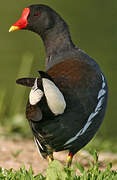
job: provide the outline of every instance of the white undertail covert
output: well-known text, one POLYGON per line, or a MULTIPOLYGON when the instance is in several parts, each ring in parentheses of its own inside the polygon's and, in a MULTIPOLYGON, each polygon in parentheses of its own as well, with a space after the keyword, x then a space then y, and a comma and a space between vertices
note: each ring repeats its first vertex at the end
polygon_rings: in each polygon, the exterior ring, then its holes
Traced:
POLYGON ((66 107, 66 103, 63 95, 56 85, 50 80, 46 78, 42 78, 43 87, 44 89, 44 93, 46 97, 48 105, 51 111, 56 115, 62 114, 64 111, 66 107))
POLYGON ((38 78, 37 77, 34 83, 34 85, 31 89, 29 96, 29 101, 31 105, 35 105, 40 101, 43 96, 43 91, 42 91, 38 88, 37 83, 38 78))

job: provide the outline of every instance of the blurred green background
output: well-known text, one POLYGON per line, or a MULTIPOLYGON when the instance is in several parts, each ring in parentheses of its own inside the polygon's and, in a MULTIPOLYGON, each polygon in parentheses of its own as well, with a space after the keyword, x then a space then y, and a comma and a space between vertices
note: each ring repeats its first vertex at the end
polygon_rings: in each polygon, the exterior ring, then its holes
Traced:
POLYGON ((37 70, 44 70, 45 53, 43 44, 40 38, 35 34, 31 32, 27 31, 19 31, 12 33, 8 32, 10 26, 18 20, 21 14, 22 10, 26 7, 31 4, 36 4, 40 3, 49 5, 57 11, 65 20, 69 25, 73 41, 76 45, 85 51, 97 61, 101 67, 102 70, 105 74, 108 82, 109 88, 109 98, 107 112, 103 123, 99 132, 97 136, 104 140, 109 140, 116 142, 117 138, 117 126, 116 111, 117 107, 116 103, 117 97, 117 87, 116 83, 117 73, 117 9, 117 0, 89 0, 91 1, 81 0, 73 1, 67 0, 63 0, 59 1, 55 0, 54 1, 50 0, 29 0, 27 1, 21 0, 20 1, 14 0, 11 1, 1 1, 0 12, 0 80, 0 136, 9 136, 13 133, 17 133, 18 132, 25 137, 30 137, 30 133, 27 122, 25 118, 25 106, 28 96, 29 89, 24 87, 18 86, 15 82, 17 78, 26 77, 34 77, 38 76, 37 70))

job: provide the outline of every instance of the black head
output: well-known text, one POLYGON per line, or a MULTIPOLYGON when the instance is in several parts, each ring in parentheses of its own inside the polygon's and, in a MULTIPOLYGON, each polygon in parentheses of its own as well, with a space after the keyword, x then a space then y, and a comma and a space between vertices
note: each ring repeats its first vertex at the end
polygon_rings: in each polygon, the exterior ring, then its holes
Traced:
MULTIPOLYGON (((14 31, 21 29, 28 30, 35 32, 40 35, 44 43, 45 48, 46 52, 47 60, 50 56, 52 57, 65 51, 70 51, 74 46, 72 42, 68 26, 67 25, 60 15, 56 13, 53 9, 45 5, 31 5, 23 10, 21 18, 10 28, 9 32, 14 31)), ((46 66, 48 66, 48 62, 47 61, 46 66)))
POLYGON ((55 11, 54 11, 50 8, 48 6, 42 5, 31 5, 30 7, 29 5, 30 13, 27 20, 28 20, 28 23, 26 29, 31 30, 41 35, 42 34, 51 29, 55 26, 56 22, 57 15, 55 11))
MULTIPOLYGON (((11 27, 9 31, 15 31, 21 29, 27 29, 37 33, 40 35, 42 35, 49 31, 51 31, 57 24, 65 26, 65 25, 67 26, 63 19, 51 8, 45 5, 32 5, 23 10, 21 18, 11 27)), ((61 30, 62 32, 62 29, 61 30)))

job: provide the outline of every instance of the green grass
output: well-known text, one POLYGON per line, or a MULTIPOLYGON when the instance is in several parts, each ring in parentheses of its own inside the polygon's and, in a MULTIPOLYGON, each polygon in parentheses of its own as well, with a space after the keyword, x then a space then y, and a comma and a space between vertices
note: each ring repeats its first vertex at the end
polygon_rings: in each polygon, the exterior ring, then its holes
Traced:
POLYGON ((1 168, 0 169, 0 180, 117 180, 117 172, 112 170, 111 171, 112 165, 110 162, 105 170, 100 170, 99 168, 98 157, 96 152, 94 152, 93 157, 94 158, 93 162, 91 161, 89 161, 89 168, 87 169, 84 168, 81 164, 77 163, 74 164, 72 168, 63 167, 63 165, 61 165, 61 163, 56 160, 49 164, 49 165, 46 171, 45 175, 41 174, 35 175, 33 173, 32 167, 28 170, 25 169, 25 166, 24 166, 17 171, 12 170, 14 169, 5 170, 1 168))

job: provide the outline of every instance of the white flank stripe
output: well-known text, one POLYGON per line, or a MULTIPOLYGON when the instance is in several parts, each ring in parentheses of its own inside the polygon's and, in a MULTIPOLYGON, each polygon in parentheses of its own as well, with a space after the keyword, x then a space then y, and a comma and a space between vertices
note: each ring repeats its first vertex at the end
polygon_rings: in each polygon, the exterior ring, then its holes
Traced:
POLYGON ((99 111, 101 108, 101 106, 103 102, 104 97, 101 97, 96 107, 95 112, 99 112, 99 111))
POLYGON ((102 88, 99 92, 98 97, 98 99, 106 93, 107 92, 103 89, 102 88))
POLYGON ((42 146, 41 145, 36 137, 34 137, 34 141, 38 150, 38 151, 40 155, 40 157, 42 157, 43 158, 40 151, 39 147, 43 150, 42 146))
POLYGON ((104 83, 103 81, 102 88, 104 88, 106 84, 105 81, 104 83))
MULTIPOLYGON (((35 137, 34 136, 34 140, 37 146, 39 146, 43 151, 43 148, 40 143, 38 139, 35 137)), ((39 149, 39 148, 38 147, 38 149, 39 149)))
POLYGON ((88 128, 92 122, 94 117, 98 114, 102 107, 103 102, 104 98, 104 94, 106 93, 106 90, 104 89, 106 84, 105 81, 103 74, 101 74, 102 78, 102 82, 103 80, 102 85, 102 89, 99 91, 97 99, 99 100, 97 105, 94 111, 94 112, 91 113, 86 124, 85 125, 76 135, 68 140, 64 145, 68 145, 70 143, 74 141, 80 136, 85 133, 85 132, 88 128))

